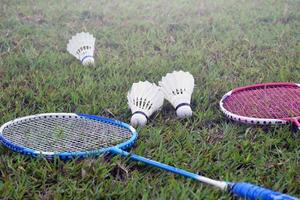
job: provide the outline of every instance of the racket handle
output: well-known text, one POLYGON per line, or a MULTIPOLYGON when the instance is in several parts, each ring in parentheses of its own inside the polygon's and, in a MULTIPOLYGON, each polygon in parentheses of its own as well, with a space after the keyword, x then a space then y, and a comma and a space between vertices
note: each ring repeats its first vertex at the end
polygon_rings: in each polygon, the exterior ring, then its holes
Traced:
POLYGON ((263 200, 299 200, 298 198, 294 197, 278 192, 273 191, 262 187, 247 183, 233 183, 231 186, 231 192, 236 196, 251 200, 258 200, 256 199, 263 200))

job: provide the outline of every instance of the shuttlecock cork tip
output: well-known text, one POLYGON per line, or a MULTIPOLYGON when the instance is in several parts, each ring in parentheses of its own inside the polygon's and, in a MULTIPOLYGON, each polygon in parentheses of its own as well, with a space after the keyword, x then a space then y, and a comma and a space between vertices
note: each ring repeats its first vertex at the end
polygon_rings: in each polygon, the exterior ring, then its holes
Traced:
POLYGON ((94 58, 92 56, 88 56, 82 59, 82 64, 85 66, 93 66, 94 64, 94 58))
POLYGON ((176 113, 178 117, 178 118, 182 119, 187 118, 192 116, 192 110, 190 106, 188 105, 183 105, 181 106, 176 109, 176 113))
POLYGON ((132 115, 131 120, 131 125, 134 127, 139 127, 137 126, 141 127, 145 126, 147 122, 147 120, 146 116, 141 113, 136 113, 132 115))

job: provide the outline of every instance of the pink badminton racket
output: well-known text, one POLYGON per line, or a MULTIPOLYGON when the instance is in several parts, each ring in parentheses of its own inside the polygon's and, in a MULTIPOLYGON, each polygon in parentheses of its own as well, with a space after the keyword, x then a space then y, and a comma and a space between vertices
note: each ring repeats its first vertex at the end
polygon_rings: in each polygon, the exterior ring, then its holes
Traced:
POLYGON ((260 124, 264 125, 275 124, 285 124, 292 123, 298 127, 298 130, 300 130, 300 84, 291 83, 283 82, 277 83, 269 83, 252 85, 243 87, 237 88, 225 94, 222 98, 220 102, 220 107, 223 113, 229 118, 239 122, 250 124, 260 124))

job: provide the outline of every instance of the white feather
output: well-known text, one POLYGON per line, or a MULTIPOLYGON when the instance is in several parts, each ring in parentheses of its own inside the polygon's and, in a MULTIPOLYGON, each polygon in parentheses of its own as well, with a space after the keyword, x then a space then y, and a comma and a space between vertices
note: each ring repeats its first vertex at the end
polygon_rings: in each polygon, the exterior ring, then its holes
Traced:
POLYGON ((81 61, 83 65, 94 64, 94 57, 93 59, 94 52, 95 38, 91 34, 83 32, 79 33, 78 33, 71 38, 68 43, 67 47, 67 51, 81 61))
MULTIPOLYGON (((193 92, 194 86, 194 79, 192 75, 188 72, 179 71, 175 71, 171 73, 169 73, 163 77, 159 84, 165 97, 173 106, 175 108, 180 104, 184 103, 186 104, 190 104, 191 98, 191 96, 193 92)), ((184 118, 189 116, 193 113, 192 112, 190 108, 181 108, 181 110, 177 110, 177 114, 180 118, 184 118)))
MULTIPOLYGON (((143 82, 141 81, 137 83, 133 83, 132 87, 131 88, 127 95, 128 103, 129 106, 133 114, 134 113, 138 111, 143 113, 148 117, 149 117, 157 110, 163 105, 164 98, 161 89, 155 84, 147 81, 143 82)), ((147 121, 146 117, 141 114, 136 114, 132 115, 131 123, 133 126, 137 126, 137 125, 141 126, 146 125, 147 121)))

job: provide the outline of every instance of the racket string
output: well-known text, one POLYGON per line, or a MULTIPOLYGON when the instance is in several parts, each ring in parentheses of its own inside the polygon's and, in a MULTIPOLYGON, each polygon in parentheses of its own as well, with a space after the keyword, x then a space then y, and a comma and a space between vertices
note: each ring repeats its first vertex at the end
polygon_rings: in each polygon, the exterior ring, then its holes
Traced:
POLYGON ((130 138, 132 134, 128 129, 106 123, 80 118, 77 119, 73 118, 40 118, 38 119, 30 120, 15 124, 4 129, 3 134, 6 138, 19 145, 40 151, 49 152, 54 152, 69 151, 67 152, 85 151, 113 146, 130 138))
POLYGON ((267 87, 257 88, 249 90, 240 91, 232 94, 224 99, 224 108, 233 113, 238 115, 243 116, 258 118, 271 118, 275 119, 300 116, 300 88, 296 86, 269 86, 267 87))

